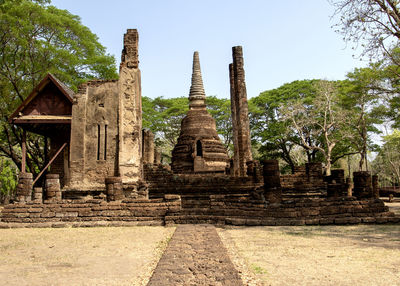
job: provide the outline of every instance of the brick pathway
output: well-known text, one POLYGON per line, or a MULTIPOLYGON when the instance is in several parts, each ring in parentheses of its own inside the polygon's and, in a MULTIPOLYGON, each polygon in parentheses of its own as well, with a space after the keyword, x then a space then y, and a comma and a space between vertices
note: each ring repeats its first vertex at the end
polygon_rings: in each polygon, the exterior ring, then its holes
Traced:
POLYGON ((149 286, 160 285, 242 285, 243 284, 237 271, 234 267, 218 235, 214 226, 208 225, 179 225, 176 230, 165 252, 159 262, 148 284, 149 286))

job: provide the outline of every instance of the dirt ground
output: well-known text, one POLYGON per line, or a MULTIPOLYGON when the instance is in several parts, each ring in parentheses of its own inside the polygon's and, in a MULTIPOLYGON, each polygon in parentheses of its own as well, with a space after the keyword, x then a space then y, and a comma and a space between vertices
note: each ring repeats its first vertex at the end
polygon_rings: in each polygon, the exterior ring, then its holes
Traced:
POLYGON ((115 228, 111 227, 105 228, 96 228, 28 229, 0 229, 0 285, 99 285, 146 285, 149 278, 175 229, 171 227, 131 227, 115 228))
POLYGON ((219 235, 228 249, 236 266, 250 285, 400 285, 400 225, 359 225, 355 226, 309 226, 287 227, 239 227, 228 229, 218 229, 219 235))
MULTIPOLYGON (((317 226, 275 227, 245 227, 217 228, 218 232, 245 285, 400 285, 400 225, 317 226)), ((104 228, 31 229, 0 229, 0 285, 145 285, 176 228, 170 227, 146 227, 104 228)), ((400 200, 387 204, 392 211, 400 215, 400 200)))

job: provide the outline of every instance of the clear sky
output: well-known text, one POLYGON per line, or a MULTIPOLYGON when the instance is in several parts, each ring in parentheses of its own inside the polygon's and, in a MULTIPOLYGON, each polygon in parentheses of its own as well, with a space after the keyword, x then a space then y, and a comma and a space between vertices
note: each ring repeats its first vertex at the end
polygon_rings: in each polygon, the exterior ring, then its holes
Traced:
POLYGON ((228 65, 232 62, 231 47, 238 45, 243 46, 248 97, 257 96, 260 92, 278 87, 282 84, 296 80, 319 78, 334 80, 344 79, 345 74, 355 68, 366 64, 352 57, 352 51, 334 31, 330 17, 333 13, 333 9, 326 0, 287 0, 283 1, 263 0, 131 0, 53 0, 52 4, 61 9, 67 9, 73 14, 80 16, 83 24, 98 36, 99 40, 116 59, 119 66, 123 40, 123 35, 128 28, 136 28, 139 32, 139 57, 142 76, 142 95, 154 98, 158 96, 171 97, 188 96, 190 84, 193 51, 199 51, 204 85, 207 95, 215 95, 222 98, 229 98, 229 78, 228 65))

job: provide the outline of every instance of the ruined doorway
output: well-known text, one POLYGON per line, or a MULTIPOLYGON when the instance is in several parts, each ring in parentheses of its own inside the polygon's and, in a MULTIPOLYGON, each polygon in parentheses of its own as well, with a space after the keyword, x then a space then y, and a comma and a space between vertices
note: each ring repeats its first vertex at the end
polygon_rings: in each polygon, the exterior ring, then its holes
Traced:
POLYGON ((203 155, 202 144, 200 140, 197 140, 196 145, 196 156, 202 157, 203 155))

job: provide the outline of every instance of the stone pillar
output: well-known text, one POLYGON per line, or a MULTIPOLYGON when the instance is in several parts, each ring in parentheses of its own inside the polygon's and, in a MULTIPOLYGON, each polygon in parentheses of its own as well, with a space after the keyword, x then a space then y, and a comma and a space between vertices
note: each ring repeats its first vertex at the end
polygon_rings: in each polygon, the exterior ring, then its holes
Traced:
POLYGON ((42 202, 43 200, 43 188, 41 187, 36 187, 35 186, 34 191, 33 197, 34 201, 38 202, 42 202))
POLYGON ((75 188, 79 188, 84 180, 85 174, 85 157, 86 150, 85 146, 86 142, 85 143, 87 120, 86 122, 87 93, 87 84, 81 84, 78 88, 78 92, 74 96, 72 108, 71 129, 72 130, 70 140, 70 187, 75 188))
POLYGON ((59 174, 46 174, 45 186, 46 194, 46 199, 48 200, 61 201, 62 199, 61 189, 60 184, 59 174))
POLYGON ((124 199, 123 186, 121 177, 108 177, 105 179, 106 191, 107 201, 116 201, 124 199))
POLYGON ((279 164, 277 160, 264 160, 263 163, 264 190, 264 195, 266 200, 271 203, 280 203, 282 200, 282 190, 280 182, 280 177, 279 164))
POLYGON ((154 153, 154 164, 161 164, 161 154, 160 150, 156 147, 155 146, 154 153))
POLYGON ((242 48, 241 46, 232 47, 233 63, 229 67, 230 79, 231 89, 230 87, 231 95, 231 108, 232 118, 234 150, 234 156, 233 165, 238 171, 234 171, 234 175, 242 176, 246 176, 246 162, 252 160, 249 121, 248 112, 247 93, 245 81, 244 62, 242 48))
POLYGON ((335 197, 335 198, 343 196, 347 193, 347 189, 345 188, 344 175, 344 170, 342 169, 336 169, 331 171, 331 176, 329 176, 328 188, 327 193, 328 197, 335 197))
POLYGON ((143 163, 146 164, 153 164, 154 162, 155 157, 154 139, 155 136, 154 135, 151 131, 147 129, 143 129, 142 131, 143 141, 143 163))
POLYGON ((361 171, 359 172, 353 172, 353 179, 354 183, 353 194, 358 199, 373 198, 372 179, 369 171, 361 171))
POLYGON ((148 199, 149 197, 149 184, 143 181, 139 181, 139 182, 137 190, 137 198, 140 199, 148 199))
POLYGON ((353 185, 351 180, 352 179, 348 177, 347 179, 346 177, 346 184, 347 192, 347 196, 350 197, 352 196, 353 185))
POLYGON ((119 94, 119 116, 118 120, 119 144, 118 154, 119 174, 125 184, 137 183, 142 177, 142 122, 142 109, 141 86, 141 75, 139 67, 138 52, 138 43, 139 37, 136 29, 128 29, 124 37, 124 47, 122 53, 120 68, 120 72, 118 84, 119 94))
POLYGON ((22 202, 26 202, 31 201, 32 190, 33 184, 33 177, 32 173, 28 173, 22 172, 19 174, 18 183, 16 189, 16 191, 17 201, 22 202))
POLYGON ((239 152, 238 137, 237 114, 235 85, 235 81, 233 64, 230 64, 229 67, 230 84, 231 114, 233 138, 233 141, 234 148, 233 152, 234 152, 230 166, 231 171, 231 175, 235 176, 239 176, 239 152))
POLYGON ((372 178, 373 197, 376 199, 379 199, 380 195, 379 192, 378 179, 378 175, 373 175, 372 178))
POLYGON ((247 176, 249 176, 253 177, 253 182, 257 184, 257 183, 261 183, 263 179, 262 178, 262 172, 260 162, 257 160, 251 160, 253 161, 249 161, 245 164, 247 164, 247 176))

